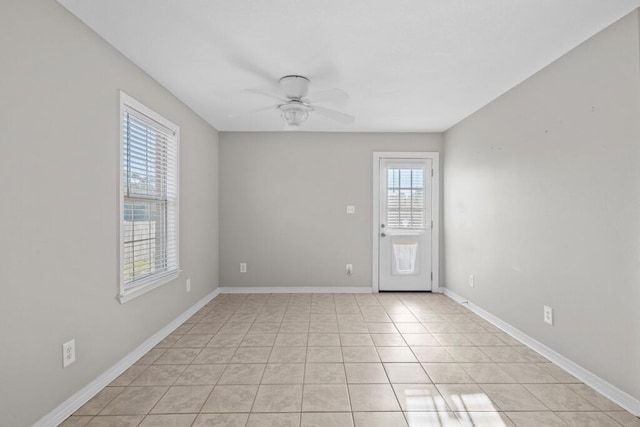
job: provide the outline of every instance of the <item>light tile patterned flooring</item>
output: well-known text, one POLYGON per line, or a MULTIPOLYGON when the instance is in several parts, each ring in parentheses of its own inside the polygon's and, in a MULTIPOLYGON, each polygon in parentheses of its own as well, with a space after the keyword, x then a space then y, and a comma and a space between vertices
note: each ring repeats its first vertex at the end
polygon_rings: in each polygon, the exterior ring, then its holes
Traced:
POLYGON ((356 426, 376 427, 415 426, 640 426, 640 421, 531 350, 460 305, 440 294, 402 293, 382 294, 265 294, 219 295, 64 422, 62 426, 245 426, 258 427, 281 426, 329 427, 356 426))

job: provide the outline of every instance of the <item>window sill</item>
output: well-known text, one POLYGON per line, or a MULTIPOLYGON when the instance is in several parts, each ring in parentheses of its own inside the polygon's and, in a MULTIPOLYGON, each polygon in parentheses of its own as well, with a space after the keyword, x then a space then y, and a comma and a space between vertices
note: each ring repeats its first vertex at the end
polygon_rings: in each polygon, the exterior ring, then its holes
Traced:
POLYGON ((182 270, 175 270, 159 276, 154 277, 147 282, 143 282, 135 287, 121 292, 118 296, 118 299, 121 304, 125 303, 142 295, 156 288, 175 280, 180 274, 182 270))

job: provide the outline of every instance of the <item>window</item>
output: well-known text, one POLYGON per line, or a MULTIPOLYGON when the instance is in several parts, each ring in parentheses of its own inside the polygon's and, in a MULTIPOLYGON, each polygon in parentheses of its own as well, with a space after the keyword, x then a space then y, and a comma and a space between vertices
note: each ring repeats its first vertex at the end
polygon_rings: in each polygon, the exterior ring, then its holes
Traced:
POLYGON ((121 92, 120 97, 121 132, 120 231, 120 302, 125 302, 176 278, 179 274, 178 241, 178 163, 179 128, 132 98, 121 92))
POLYGON ((424 170, 411 168, 389 168, 387 172, 387 224, 389 228, 398 228, 419 229, 424 228, 424 170))

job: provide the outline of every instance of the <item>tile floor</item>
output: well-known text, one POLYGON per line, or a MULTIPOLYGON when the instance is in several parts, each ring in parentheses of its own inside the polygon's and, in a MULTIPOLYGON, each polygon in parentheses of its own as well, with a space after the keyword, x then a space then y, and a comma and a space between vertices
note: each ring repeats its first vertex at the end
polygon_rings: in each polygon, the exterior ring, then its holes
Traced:
POLYGON ((423 426, 640 426, 639 420, 476 315, 443 295, 414 293, 378 294, 264 294, 220 295, 172 333, 61 425, 65 426, 236 426, 259 427, 280 426, 331 427, 364 426, 368 427, 423 426))

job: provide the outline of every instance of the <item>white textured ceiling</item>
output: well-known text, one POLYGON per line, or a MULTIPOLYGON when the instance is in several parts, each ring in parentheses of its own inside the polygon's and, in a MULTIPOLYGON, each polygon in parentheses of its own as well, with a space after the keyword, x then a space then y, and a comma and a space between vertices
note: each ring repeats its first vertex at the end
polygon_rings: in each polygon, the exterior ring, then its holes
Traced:
POLYGON ((588 38, 639 6, 638 0, 245 0, 59 0, 63 5, 220 131, 281 131, 284 125, 276 110, 233 119, 228 115, 272 104, 271 99, 243 91, 247 88, 268 86, 286 74, 300 74, 311 78, 311 91, 339 87, 349 93, 351 99, 338 103, 321 104, 356 116, 355 123, 344 125, 313 114, 300 130, 315 131, 439 131, 445 130, 530 76, 588 38))

